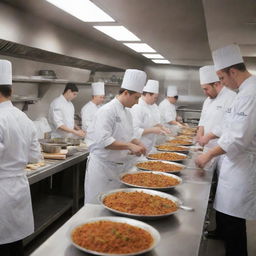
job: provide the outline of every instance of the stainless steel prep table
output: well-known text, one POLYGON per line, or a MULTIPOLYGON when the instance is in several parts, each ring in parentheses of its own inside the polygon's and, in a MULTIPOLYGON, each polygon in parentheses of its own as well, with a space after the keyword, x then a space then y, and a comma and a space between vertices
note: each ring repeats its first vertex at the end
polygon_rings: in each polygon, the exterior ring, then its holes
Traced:
MULTIPOLYGON (((211 181, 213 174, 213 166, 207 171, 205 173, 193 167, 193 162, 195 157, 194 153, 192 159, 187 161, 189 168, 183 171, 184 183, 170 193, 180 198, 185 204, 194 208, 195 212, 188 212, 180 210, 177 214, 173 215, 168 218, 155 221, 148 221, 146 222, 155 227, 161 234, 161 240, 158 246, 151 252, 145 255, 156 256, 168 256, 172 255, 187 256, 194 256, 199 254, 200 247, 204 225, 208 204, 208 200, 211 188, 211 181)), ((72 246, 68 239, 67 233, 71 224, 79 220, 99 216, 112 216, 113 214, 109 212, 100 205, 88 204, 82 208, 67 222, 43 244, 32 254, 32 256, 53 255, 77 256, 87 255, 72 246)))

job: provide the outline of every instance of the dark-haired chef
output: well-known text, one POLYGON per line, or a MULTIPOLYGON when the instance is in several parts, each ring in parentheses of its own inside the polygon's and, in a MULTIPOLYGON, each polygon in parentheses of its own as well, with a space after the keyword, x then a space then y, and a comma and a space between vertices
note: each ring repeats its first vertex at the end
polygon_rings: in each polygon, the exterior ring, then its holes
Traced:
POLYGON ((100 192, 105 192, 120 187, 119 174, 126 170, 127 166, 134 156, 130 155, 140 156, 146 153, 146 147, 135 137, 133 130, 133 123, 131 114, 128 109, 138 102, 139 99, 146 81, 146 73, 142 71, 134 69, 128 69, 125 73, 119 95, 111 101, 100 108, 97 112, 93 124, 88 128, 87 138, 90 142, 88 143, 90 152, 89 159, 87 163, 87 168, 85 180, 85 203, 98 203, 97 197, 100 192))
POLYGON ((54 138, 78 137, 85 137, 85 132, 77 126, 75 125, 74 118, 75 110, 73 105, 72 100, 76 98, 78 94, 78 89, 75 83, 67 83, 64 90, 63 94, 58 97, 54 99, 50 105, 48 117, 49 123, 51 127, 52 131, 52 137, 54 138))
POLYGON ((225 124, 222 128, 218 130, 218 134, 213 133, 207 138, 212 139, 219 138, 217 146, 197 158, 196 162, 199 167, 203 167, 214 157, 224 154, 224 157, 219 174, 218 182, 214 204, 216 211, 216 218, 217 224, 216 233, 220 238, 224 239, 226 250, 226 255, 231 256, 247 256, 246 220, 256 220, 256 77, 250 74, 247 70, 242 57, 239 46, 232 44, 216 50, 212 53, 215 69, 220 80, 223 85, 233 90, 239 90, 232 106, 225 119, 225 124))
POLYGON ((34 225, 29 184, 24 169, 28 162, 38 162, 41 158, 41 150, 36 135, 36 130, 32 121, 21 111, 17 108, 13 106, 10 100, 12 92, 12 70, 11 63, 6 60, 0 60, 0 255, 7 256, 20 256, 24 255, 23 251, 22 240, 34 232, 34 225))

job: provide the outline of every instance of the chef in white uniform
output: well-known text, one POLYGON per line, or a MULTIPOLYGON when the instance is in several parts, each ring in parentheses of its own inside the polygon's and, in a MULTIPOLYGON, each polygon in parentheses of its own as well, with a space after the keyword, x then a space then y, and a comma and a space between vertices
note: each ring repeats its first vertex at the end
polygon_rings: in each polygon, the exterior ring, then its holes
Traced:
POLYGON ((256 77, 250 74, 247 70, 242 57, 238 45, 229 45, 216 50, 212 53, 215 67, 218 76, 221 82, 227 87, 234 90, 239 90, 235 98, 232 107, 226 114, 224 129, 220 129, 218 136, 212 136, 212 139, 219 137, 218 145, 206 153, 201 155, 197 158, 196 162, 199 167, 203 167, 213 158, 220 155, 225 154, 220 170, 216 194, 214 204, 216 211, 218 232, 224 238, 226 249, 226 255, 239 256, 247 255, 246 223, 245 220, 256 220, 256 77))
POLYGON ((78 87, 73 83, 67 83, 63 93, 58 97, 54 99, 50 105, 48 119, 52 132, 51 136, 54 138, 79 137, 85 137, 85 132, 75 125, 74 118, 75 110, 73 105, 72 100, 77 97, 78 93, 78 87))
MULTIPOLYGON (((133 122, 134 132, 137 138, 142 141, 142 142, 146 147, 148 152, 150 152, 155 144, 156 140, 156 136, 159 134, 165 134, 170 133, 169 130, 160 124, 160 118, 156 117, 153 113, 154 109, 152 107, 157 100, 159 92, 159 82, 155 80, 148 80, 146 85, 143 90, 143 93, 137 105, 136 103, 131 109, 132 116, 133 118, 133 122)), ((160 112, 156 110, 157 114, 160 112)))
POLYGON ((92 83, 92 96, 93 94, 91 101, 90 101, 82 107, 81 112, 82 123, 82 127, 84 131, 87 131, 88 127, 92 124, 94 118, 97 111, 102 105, 104 101, 105 97, 105 93, 104 82, 94 82, 96 83, 92 83))
POLYGON ((176 107, 175 105, 178 99, 178 94, 177 87, 175 86, 168 86, 167 91, 167 97, 159 104, 159 108, 161 117, 161 123, 164 125, 168 125, 170 128, 174 133, 177 132, 178 128, 184 126, 183 124, 178 121, 177 120, 177 116, 176 107))
MULTIPOLYGON (((205 140, 206 136, 213 131, 214 128, 219 125, 223 122, 225 113, 231 106, 235 97, 236 97, 236 93, 228 88, 223 86, 220 82, 213 65, 210 65, 199 68, 200 81, 201 87, 205 95, 208 96, 203 105, 201 117, 199 123, 199 128, 197 134, 197 139, 200 145, 205 145, 205 140)), ((216 146, 217 140, 213 140, 205 146, 205 151, 212 147, 216 146)))
POLYGON ((119 174, 126 170, 128 164, 131 159, 131 154, 138 156, 146 153, 146 149, 142 143, 138 140, 136 138, 133 132, 133 125, 131 113, 127 108, 130 108, 137 103, 140 96, 145 85, 146 79, 146 73, 142 71, 133 69, 128 69, 125 73, 119 95, 111 101, 103 106, 97 111, 93 124, 89 127, 87 137, 91 142, 89 146, 90 155, 87 164, 87 168, 85 180, 85 203, 98 203, 97 197, 100 192, 105 192, 120 187, 119 174))
POLYGON ((29 184, 24 169, 28 162, 36 162, 41 159, 40 146, 36 137, 36 131, 33 122, 21 111, 12 105, 10 99, 12 91, 12 72, 11 63, 6 60, 0 60, 0 164, 0 251, 0 255, 7 256, 23 256, 22 239, 34 232, 34 226, 33 217, 29 184))

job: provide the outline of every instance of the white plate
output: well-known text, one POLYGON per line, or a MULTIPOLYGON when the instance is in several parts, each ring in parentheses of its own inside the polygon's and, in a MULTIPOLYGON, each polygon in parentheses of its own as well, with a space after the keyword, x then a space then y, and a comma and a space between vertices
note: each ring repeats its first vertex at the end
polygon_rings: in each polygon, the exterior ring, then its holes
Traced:
POLYGON ((117 256, 130 256, 137 255, 148 252, 154 249, 159 242, 160 240, 160 235, 158 231, 156 229, 149 225, 143 222, 136 220, 128 218, 122 217, 94 217, 96 218, 92 218, 82 221, 73 223, 69 229, 68 234, 69 239, 70 241, 74 246, 82 251, 96 255, 117 256), (125 223, 133 226, 141 228, 150 233, 153 238, 153 242, 151 246, 147 249, 139 252, 133 253, 124 254, 120 254, 104 253, 90 250, 82 247, 73 242, 72 237, 73 230, 80 226, 84 224, 96 222, 98 222, 99 221, 109 221, 121 223, 125 223))
POLYGON ((133 184, 128 183, 123 181, 122 179, 125 175, 129 174, 142 173, 149 173, 148 171, 131 171, 123 173, 120 176, 120 182, 124 184, 129 187, 140 188, 156 190, 162 191, 166 191, 170 190, 175 187, 180 185, 182 183, 182 179, 176 175, 171 174, 163 172, 155 171, 149 171, 151 173, 158 175, 164 175, 168 177, 171 177, 179 181, 179 184, 171 186, 165 187, 151 187, 141 186, 133 184))

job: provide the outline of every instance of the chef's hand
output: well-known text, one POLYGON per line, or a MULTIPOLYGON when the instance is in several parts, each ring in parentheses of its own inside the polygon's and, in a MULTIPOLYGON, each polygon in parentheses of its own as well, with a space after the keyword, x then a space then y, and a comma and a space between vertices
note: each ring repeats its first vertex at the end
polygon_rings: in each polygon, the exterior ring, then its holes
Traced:
POLYGON ((162 128, 164 127, 158 126, 154 126, 156 127, 152 127, 152 133, 157 134, 164 134, 165 135, 169 133, 164 129, 162 128))
POLYGON ((210 155, 211 154, 205 153, 200 155, 196 158, 195 163, 199 168, 204 168, 206 165, 212 158, 210 155))
POLYGON ((133 154, 137 156, 141 156, 142 154, 145 155, 146 153, 146 148, 144 146, 138 145, 131 143, 129 145, 129 149, 131 152, 133 154))
POLYGON ((85 137, 86 133, 82 130, 74 130, 73 134, 74 134, 80 137, 85 137))

